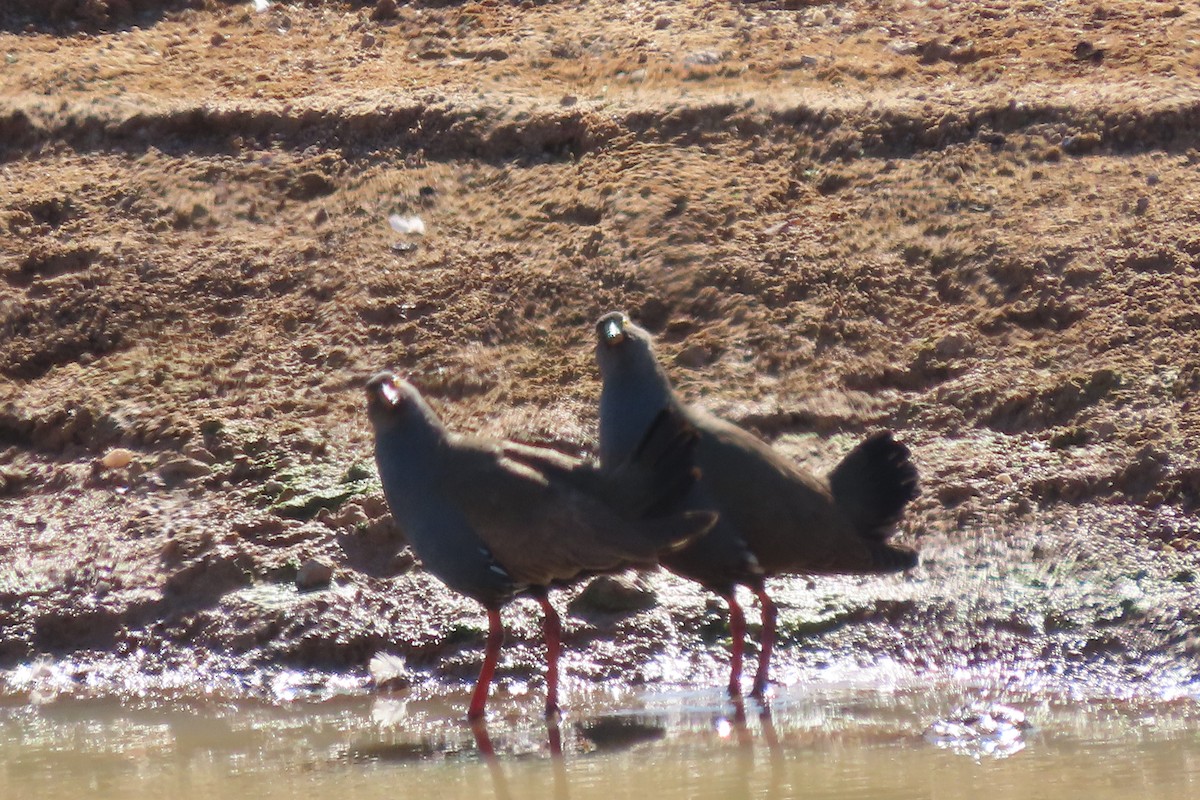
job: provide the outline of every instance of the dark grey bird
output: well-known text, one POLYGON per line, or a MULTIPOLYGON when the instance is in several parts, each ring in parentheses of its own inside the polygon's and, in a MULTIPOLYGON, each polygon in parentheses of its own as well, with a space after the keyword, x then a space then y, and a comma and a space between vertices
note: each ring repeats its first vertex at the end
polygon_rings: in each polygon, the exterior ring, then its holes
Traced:
POLYGON ((777 616, 776 607, 764 588, 764 577, 779 574, 885 573, 909 569, 919 562, 914 550, 887 542, 907 503, 918 495, 918 477, 908 449, 888 432, 874 433, 856 447, 826 476, 820 477, 798 467, 749 432, 680 400, 655 356, 650 335, 620 312, 604 315, 597 324, 596 355, 603 383, 599 409, 600 464, 619 463, 628 457, 655 417, 666 408, 678 413, 700 434, 695 458, 702 474, 684 506, 689 509, 718 511, 719 520, 711 532, 685 548, 662 557, 662 565, 680 575, 696 581, 723 597, 729 606, 732 641, 730 694, 739 696, 745 620, 735 595, 735 586, 744 585, 757 595, 762 609, 762 632, 758 667, 751 694, 761 697, 766 691, 777 616))
POLYGON ((697 435, 671 411, 655 417, 626 457, 604 468, 548 448, 449 433, 412 385, 384 371, 367 383, 368 413, 374 429, 376 462, 391 513, 427 569, 454 590, 481 602, 487 610, 489 629, 484 661, 467 715, 474 721, 482 717, 503 637, 499 608, 523 592, 537 599, 545 613, 544 633, 547 646, 547 714, 557 711, 557 661, 560 648, 560 620, 547 596, 548 587, 606 571, 655 565, 661 553, 683 545, 710 529, 716 520, 713 512, 673 513, 699 475, 692 462, 697 435))

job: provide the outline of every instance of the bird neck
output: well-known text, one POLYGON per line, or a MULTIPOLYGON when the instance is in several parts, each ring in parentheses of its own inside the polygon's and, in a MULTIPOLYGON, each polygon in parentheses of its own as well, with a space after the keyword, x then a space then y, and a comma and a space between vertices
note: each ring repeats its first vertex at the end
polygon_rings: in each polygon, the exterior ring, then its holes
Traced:
POLYGON ((666 376, 655 363, 649 369, 623 370, 604 377, 599 404, 599 445, 601 461, 605 464, 617 464, 631 457, 655 418, 662 409, 677 403, 674 393, 666 376))
POLYGON ((445 442, 445 431, 418 428, 401 431, 395 430, 377 431, 375 445, 376 462, 388 502, 394 511, 406 509, 414 499, 418 500, 432 490, 437 459, 445 442))

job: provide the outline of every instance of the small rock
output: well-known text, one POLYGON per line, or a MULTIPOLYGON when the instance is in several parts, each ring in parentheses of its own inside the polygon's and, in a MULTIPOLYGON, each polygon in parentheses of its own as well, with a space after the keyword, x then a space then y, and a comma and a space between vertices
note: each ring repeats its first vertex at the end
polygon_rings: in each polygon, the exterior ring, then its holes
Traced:
POLYGON ((215 463, 217 459, 210 451, 203 447, 198 445, 190 445, 183 450, 183 454, 188 457, 204 464, 211 465, 215 463))
POLYGON ((1136 202, 1135 209, 1135 213, 1138 215, 1142 215, 1148 210, 1150 202, 1148 196, 1139 196, 1136 202))
POLYGON ((15 493, 19 488, 28 483, 30 478, 29 474, 25 471, 13 466, 0 467, 0 495, 11 493, 15 493))
POLYGON ((1091 61, 1095 63, 1102 61, 1105 54, 1104 49, 1098 48, 1092 43, 1085 40, 1081 40, 1075 46, 1072 51, 1073 57, 1078 61, 1091 61))
POLYGON ((300 175, 290 182, 287 193, 290 198, 303 201, 325 196, 334 192, 337 188, 332 180, 318 171, 312 170, 300 175))
POLYGON ((388 568, 390 575, 397 575, 404 574, 412 570, 416 566, 417 560, 412 550, 408 547, 404 547, 392 557, 389 563, 388 568))
POLYGON ((223 34, 219 33, 214 33, 210 40, 210 44, 213 46, 219 46, 223 44, 228 40, 223 34))
POLYGON ((370 520, 357 503, 348 503, 336 510, 324 508, 316 515, 316 521, 332 528, 338 528, 353 529, 361 525, 365 527, 370 520))
POLYGON ((1071 155, 1080 155, 1092 152, 1098 148, 1102 143, 1102 139, 1100 135, 1093 132, 1089 132, 1065 137, 1061 144, 1062 150, 1071 155))
POLYGON ((598 613, 624 615, 646 610, 654 606, 657 600, 654 590, 627 576, 619 575, 604 575, 596 578, 576 597, 569 603, 569 611, 574 614, 598 613))
POLYGON ((399 13, 396 5, 395 0, 378 0, 370 15, 371 21, 383 21, 395 19, 399 17, 399 13))
POLYGON ((114 448, 106 453, 101 460, 102 466, 107 469, 119 469, 128 466, 132 461, 134 457, 134 453, 128 449, 122 448, 114 448))
POLYGON ((889 43, 889 48, 894 52, 900 55, 910 55, 914 54, 918 51, 920 46, 917 42, 910 40, 897 40, 889 43))
POLYGON ((560 100, 560 105, 564 107, 570 107, 576 105, 578 101, 577 97, 573 95, 564 95, 560 100))
POLYGON ((686 66, 713 66, 721 63, 722 59, 721 55, 714 51, 698 51, 685 57, 683 61, 686 66))
POLYGON ((168 482, 184 480, 194 478, 206 477, 212 473, 212 468, 208 465, 194 459, 184 456, 170 459, 158 466, 158 474, 163 480, 168 482))
POLYGON ((295 585, 299 590, 304 591, 325 587, 329 585, 333 577, 333 566, 323 559, 313 558, 303 563, 296 574, 295 585))
POLYGON ((974 353, 974 346, 969 338, 960 334, 947 334, 934 345, 934 351, 937 356, 944 359, 956 358, 974 353))
POLYGON ((707 346, 699 344, 694 344, 687 347, 676 356, 676 363, 682 366, 693 369, 697 369, 707 365, 713 360, 713 354, 707 346))
POLYGON ((375 36, 369 33, 364 33, 360 42, 360 49, 368 49, 374 46, 376 42, 375 36))

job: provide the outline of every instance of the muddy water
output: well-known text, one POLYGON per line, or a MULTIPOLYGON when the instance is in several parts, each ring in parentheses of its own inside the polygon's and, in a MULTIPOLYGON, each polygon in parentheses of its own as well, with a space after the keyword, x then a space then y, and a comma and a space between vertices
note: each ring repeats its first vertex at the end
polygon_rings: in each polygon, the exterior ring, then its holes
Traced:
POLYGON ((574 712, 555 728, 539 720, 535 695, 499 696, 487 732, 473 732, 456 718, 466 695, 359 696, 282 704, 207 699, 95 700, 61 698, 35 705, 11 696, 0 709, 0 798, 156 798, 401 798, 725 798, 729 797, 910 798, 1200 798, 1200 715, 1195 696, 1182 689, 1152 699, 1119 692, 1022 692, 995 681, 921 686, 834 684, 794 686, 775 697, 770 715, 749 704, 742 713, 713 692, 573 696, 574 712))

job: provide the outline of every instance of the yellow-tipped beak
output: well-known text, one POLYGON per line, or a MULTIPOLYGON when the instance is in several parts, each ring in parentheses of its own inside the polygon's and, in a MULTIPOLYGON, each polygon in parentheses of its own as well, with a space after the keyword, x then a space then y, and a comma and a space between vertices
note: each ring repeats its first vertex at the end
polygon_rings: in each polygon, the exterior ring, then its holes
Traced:
POLYGON ((619 344, 624 340, 625 336, 620 319, 610 319, 603 324, 602 329, 602 335, 606 344, 610 346, 614 346, 619 344))
POLYGON ((394 407, 399 404, 401 397, 398 387, 392 381, 386 381, 379 385, 379 394, 389 405, 394 407))

